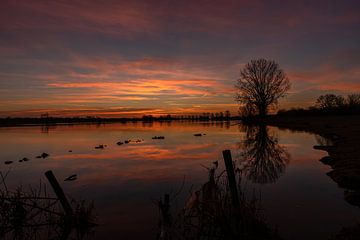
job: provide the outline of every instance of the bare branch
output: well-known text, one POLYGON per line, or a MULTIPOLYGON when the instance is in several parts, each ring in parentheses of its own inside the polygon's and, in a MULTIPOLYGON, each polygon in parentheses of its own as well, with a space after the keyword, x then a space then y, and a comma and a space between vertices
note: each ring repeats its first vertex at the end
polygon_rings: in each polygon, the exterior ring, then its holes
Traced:
POLYGON ((270 107, 274 107, 277 105, 279 98, 284 97, 290 88, 290 81, 284 72, 275 61, 263 59, 258 59, 256 60, 251 60, 240 72, 240 77, 237 81, 235 87, 237 91, 235 98, 244 108, 243 108, 247 113, 256 111, 256 113, 262 116, 266 115, 270 107))

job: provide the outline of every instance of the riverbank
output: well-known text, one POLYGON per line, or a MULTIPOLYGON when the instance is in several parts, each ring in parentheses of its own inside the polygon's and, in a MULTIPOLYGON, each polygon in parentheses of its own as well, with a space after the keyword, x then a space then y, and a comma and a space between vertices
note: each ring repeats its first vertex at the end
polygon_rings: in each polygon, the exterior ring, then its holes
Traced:
POLYGON ((279 116, 275 115, 273 116, 269 116, 265 121, 267 125, 275 126, 280 128, 284 128, 296 131, 303 131, 315 133, 325 137, 330 137, 333 135, 337 135, 340 141, 349 141, 360 140, 360 115, 329 116, 308 116, 304 117, 292 116, 279 116))
POLYGON ((267 125, 274 126, 284 129, 288 129, 294 131, 302 131, 315 133, 331 141, 326 143, 322 142, 318 146, 314 146, 315 149, 327 151, 328 156, 319 160, 323 163, 329 165, 333 169, 326 174, 342 188, 344 189, 344 197, 346 201, 355 206, 360 206, 360 122, 360 115, 352 115, 350 116, 317 116, 313 117, 309 116, 303 117, 299 117, 269 116, 265 121, 267 125))
POLYGON ((78 117, 70 118, 60 117, 38 118, 0 118, 0 127, 26 126, 46 126, 67 125, 90 124, 103 124, 114 123, 145 122, 143 123, 162 122, 181 121, 190 122, 228 122, 241 119, 236 116, 234 117, 221 117, 212 119, 208 118, 199 117, 195 118, 179 118, 173 117, 165 118, 161 117, 145 118, 76 118, 78 117))

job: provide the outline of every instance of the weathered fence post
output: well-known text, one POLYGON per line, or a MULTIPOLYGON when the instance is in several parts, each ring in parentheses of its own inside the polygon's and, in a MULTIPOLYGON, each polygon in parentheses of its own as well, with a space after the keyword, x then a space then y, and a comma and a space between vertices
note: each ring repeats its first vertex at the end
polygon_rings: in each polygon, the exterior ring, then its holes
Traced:
POLYGON ((56 195, 60 201, 61 204, 67 216, 71 216, 73 215, 73 211, 63 191, 56 178, 51 170, 48 171, 44 173, 50 183, 56 195))
POLYGON ((165 194, 164 197, 164 205, 166 210, 168 211, 170 207, 170 195, 169 194, 165 194))
POLYGON ((159 223, 159 228, 160 226, 159 233, 157 239, 161 239, 166 240, 172 239, 170 233, 171 222, 170 205, 170 196, 169 194, 165 194, 164 197, 164 201, 160 200, 159 203, 159 207, 161 214, 161 219, 159 223))
POLYGON ((165 194, 164 197, 164 202, 162 206, 163 216, 164 220, 167 225, 171 225, 171 221, 170 206, 170 196, 169 194, 165 194))
POLYGON ((223 152, 223 156, 226 168, 229 186, 232 200, 232 203, 235 208, 238 208, 239 206, 239 200, 235 175, 232 158, 231 155, 231 151, 229 150, 224 150, 223 152))

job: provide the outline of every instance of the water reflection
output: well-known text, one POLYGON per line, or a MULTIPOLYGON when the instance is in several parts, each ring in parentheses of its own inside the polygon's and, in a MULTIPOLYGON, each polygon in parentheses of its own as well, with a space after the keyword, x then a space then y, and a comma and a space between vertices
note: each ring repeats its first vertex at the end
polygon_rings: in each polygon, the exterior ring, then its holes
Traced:
MULTIPOLYGON (((172 121, 164 120, 166 121, 130 121, 132 122, 104 123, 99 122, 97 123, 73 123, 63 124, 59 123, 59 124, 54 123, 34 125, 34 127, 39 127, 42 134, 48 134, 51 132, 55 132, 58 128, 63 129, 64 127, 69 128, 76 128, 85 126, 89 128, 97 128, 97 129, 106 127, 110 127, 115 125, 119 126, 128 127, 130 126, 138 128, 141 126, 143 128, 163 128, 175 126, 192 126, 196 125, 202 127, 212 127, 228 129, 232 126, 230 121, 201 121, 195 122, 187 120, 177 121, 176 122, 172 121)), ((8 128, 13 128, 12 126, 8 128)))
POLYGON ((290 156, 286 149, 279 144, 276 136, 270 134, 267 126, 263 125, 257 126, 242 126, 246 133, 246 139, 240 145, 241 154, 240 161, 243 169, 248 179, 255 183, 263 184, 276 182, 279 177, 284 173, 286 166, 289 162, 290 156))
MULTIPOLYGON (((222 165, 221 150, 231 149, 233 153, 243 151, 254 154, 247 157, 250 162, 241 161, 241 167, 248 165, 243 181, 249 190, 253 184, 246 180, 252 167, 257 167, 252 172, 263 179, 263 182, 275 181, 287 167, 286 172, 276 184, 268 184, 264 187, 254 184, 257 189, 261 190, 262 211, 266 212, 268 223, 278 227, 280 235, 287 239, 327 239, 330 234, 340 231, 341 226, 353 224, 354 208, 343 200, 343 190, 339 189, 324 173, 330 170, 317 161, 324 153, 311 149, 315 143, 314 136, 306 133, 293 133, 272 128, 257 127, 250 129, 240 128, 233 121, 227 130, 227 123, 189 122, 174 121, 170 123, 153 122, 151 126, 138 122, 96 125, 91 124, 58 126, 49 129, 48 134, 41 133, 40 126, 5 128, 0 128, 0 143, 2 147, 0 155, 0 170, 12 168, 12 173, 8 183, 9 188, 13 189, 20 184, 36 184, 45 170, 53 169, 61 180, 75 173, 78 177, 76 181, 66 181, 61 183, 65 192, 78 199, 94 200, 99 217, 99 224, 94 235, 93 239, 146 239, 157 236, 153 223, 157 221, 156 208, 151 202, 164 194, 178 191, 185 175, 184 194, 180 194, 176 203, 183 204, 190 188, 200 190, 206 181, 208 187, 214 184, 207 178, 201 165, 209 166, 215 160, 220 164, 217 170, 221 175, 222 165), (286 166, 287 161, 278 158, 268 148, 280 148, 277 152, 286 147, 291 156, 291 167, 286 166), (128 139, 145 139, 141 142, 118 145, 116 143, 128 139), (38 159, 34 157, 43 152, 51 154, 47 159, 38 159), (241 147, 249 147, 238 150, 239 139, 246 139, 241 147), (103 149, 93 149, 100 144, 108 145, 103 149), (155 136, 165 136, 164 140, 151 139, 155 136), (195 133, 206 133, 206 136, 194 137, 195 133), (14 161, 9 166, 3 163, 9 160, 14 161), (30 161, 18 162, 26 156, 30 161), (258 158, 260 155, 269 156, 265 159, 258 158)), ((285 152, 280 154, 280 158, 286 156, 285 152)), ((172 202, 171 209, 177 204, 172 202)))

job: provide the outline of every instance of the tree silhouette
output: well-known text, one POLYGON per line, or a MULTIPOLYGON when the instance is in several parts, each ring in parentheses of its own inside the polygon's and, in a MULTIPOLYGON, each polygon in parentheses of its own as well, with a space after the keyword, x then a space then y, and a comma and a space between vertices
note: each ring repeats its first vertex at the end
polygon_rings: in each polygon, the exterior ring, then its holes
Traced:
POLYGON ((246 138, 242 146, 240 146, 242 151, 241 158, 241 162, 243 166, 243 170, 248 179, 255 183, 259 183, 262 184, 275 182, 285 170, 286 166, 289 162, 290 156, 286 149, 279 145, 276 136, 269 136, 268 128, 264 125, 254 127, 249 125, 246 129, 246 138))
POLYGON ((351 94, 347 96, 346 103, 347 103, 349 107, 359 107, 360 105, 360 94, 351 94))
MULTIPOLYGON (((321 95, 316 101, 316 105, 318 108, 327 110, 336 108, 340 108, 344 106, 345 104, 345 99, 341 95, 329 94, 324 94, 326 95, 321 95)), ((356 101, 356 97, 350 97, 348 101, 352 103, 356 101)))
POLYGON ((290 89, 290 82, 286 75, 276 62, 264 59, 259 59, 255 60, 251 60, 240 72, 240 77, 237 81, 235 87, 237 90, 236 99, 246 111, 247 114, 254 114, 254 111, 259 115, 264 116, 267 114, 270 107, 274 107, 278 103, 278 99, 285 96, 286 92, 290 89), (249 109, 254 110, 249 113, 249 109))

